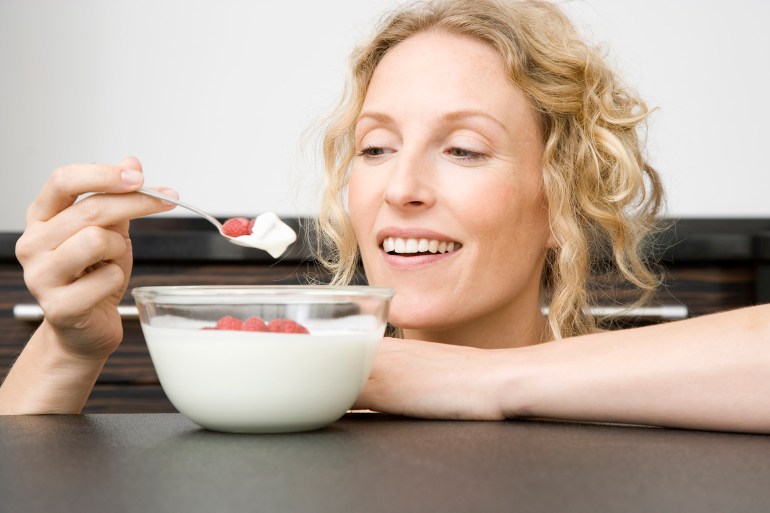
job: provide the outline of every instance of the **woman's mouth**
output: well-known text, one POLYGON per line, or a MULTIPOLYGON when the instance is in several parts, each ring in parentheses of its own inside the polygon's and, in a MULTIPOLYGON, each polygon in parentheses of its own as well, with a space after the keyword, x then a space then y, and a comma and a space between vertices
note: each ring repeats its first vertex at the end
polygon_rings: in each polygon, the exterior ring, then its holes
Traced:
POLYGON ((389 254, 404 256, 414 256, 430 254, 444 254, 459 250, 462 246, 459 242, 451 241, 444 241, 432 239, 420 238, 411 238, 387 237, 383 240, 382 249, 389 254))

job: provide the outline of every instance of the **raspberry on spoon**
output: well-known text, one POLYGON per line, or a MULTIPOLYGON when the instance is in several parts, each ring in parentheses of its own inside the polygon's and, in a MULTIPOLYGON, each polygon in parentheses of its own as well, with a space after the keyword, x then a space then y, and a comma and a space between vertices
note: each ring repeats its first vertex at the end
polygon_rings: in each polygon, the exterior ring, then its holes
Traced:
POLYGON ((226 236, 235 237, 247 235, 250 235, 252 230, 253 222, 243 217, 229 218, 222 224, 222 231, 226 236))

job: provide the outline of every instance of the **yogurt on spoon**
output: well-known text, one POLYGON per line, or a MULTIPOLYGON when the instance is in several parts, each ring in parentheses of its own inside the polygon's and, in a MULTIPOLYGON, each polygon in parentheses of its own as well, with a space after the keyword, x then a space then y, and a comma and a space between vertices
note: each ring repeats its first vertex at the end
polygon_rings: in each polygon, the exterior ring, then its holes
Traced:
POLYGON ((221 224, 218 219, 197 207, 145 187, 141 187, 136 192, 178 205, 195 213, 206 219, 217 228, 220 234, 230 242, 240 246, 261 249, 267 252, 274 258, 278 258, 296 240, 297 236, 293 229, 287 225, 273 212, 266 212, 251 221, 243 217, 229 219, 221 224))
POLYGON ((227 220, 223 225, 221 232, 234 244, 246 247, 261 249, 269 253, 273 258, 277 258, 285 252, 289 245, 296 241, 297 236, 293 229, 286 224, 273 212, 266 212, 250 221, 240 217, 227 220), (231 226, 241 225, 246 220, 248 232, 244 234, 242 229, 231 230, 231 226), (232 222, 237 219, 237 223, 232 222))

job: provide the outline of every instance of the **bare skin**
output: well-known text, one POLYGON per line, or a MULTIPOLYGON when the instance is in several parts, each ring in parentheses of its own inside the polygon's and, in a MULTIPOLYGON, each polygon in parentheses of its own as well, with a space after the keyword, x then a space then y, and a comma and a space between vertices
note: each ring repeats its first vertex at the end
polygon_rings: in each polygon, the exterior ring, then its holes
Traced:
POLYGON ((498 420, 506 418, 533 417, 770 434, 770 304, 676 322, 628 330, 607 332, 520 348, 489 350, 410 340, 386 339, 381 346, 370 378, 358 401, 357 407, 424 418, 498 420))
POLYGON ((542 343, 551 336, 545 332, 539 302, 539 282, 545 248, 553 244, 543 205, 541 176, 542 144, 532 107, 506 76, 499 56, 487 44, 442 32, 426 32, 415 35, 389 51, 374 72, 356 129, 357 156, 352 165, 348 198, 349 208, 370 283, 396 288, 390 321, 402 327, 407 340, 385 339, 372 374, 358 404, 362 407, 426 418, 495 419, 532 416, 589 421, 603 421, 770 433, 770 305, 660 326, 584 336, 570 340, 542 343), (442 255, 389 252, 381 242, 387 236, 438 238, 460 242, 461 249, 442 255))
MULTIPOLYGON (((406 340, 384 339, 357 407, 425 418, 486 419, 537 417, 763 433, 770 432, 770 304, 661 325, 547 342, 536 297, 543 252, 552 242, 539 200, 539 182, 530 157, 541 149, 526 142, 532 121, 521 104, 507 104, 504 85, 479 46, 415 38, 394 51, 388 65, 396 85, 404 86, 402 64, 414 64, 419 73, 430 73, 441 55, 450 62, 458 83, 420 74, 402 94, 394 94, 382 76, 376 77, 380 98, 367 98, 371 124, 359 126, 362 161, 354 163, 349 197, 365 265, 375 284, 395 286, 402 299, 394 304, 393 319, 405 328, 406 340), (460 242, 462 249, 441 256, 388 254, 380 237, 408 238, 414 236, 460 242), (518 115, 504 124, 514 132, 498 136, 459 114, 469 107, 454 101, 473 97, 474 83, 482 93, 472 110, 501 110, 518 115), (420 86, 441 84, 441 95, 420 92, 420 86), (499 191, 510 204, 492 203, 499 191), (475 73, 472 66, 485 63, 487 72, 475 73), (511 269, 509 255, 523 265, 511 269), (420 119, 398 113, 402 107, 420 119)), ((142 185, 138 164, 133 158, 116 165, 77 165, 57 169, 29 210, 27 228, 16 249, 28 286, 47 314, 0 389, 0 414, 80 413, 105 360, 119 344, 123 333, 116 307, 127 286, 132 263, 128 220, 173 208, 155 199, 130 193, 142 185), (105 193, 74 203, 85 192, 105 193)))
POLYGON ((397 292, 390 307, 389 321, 401 328, 407 338, 478 347, 495 348, 541 343, 546 337, 546 324, 540 309, 540 282, 547 248, 555 244, 549 225, 542 173, 543 144, 536 113, 523 92, 510 82, 498 54, 483 42, 445 33, 425 32, 413 36, 389 51, 376 68, 356 125, 356 156, 352 162, 348 192, 348 206, 369 284, 394 288, 397 292), (453 250, 445 253, 386 251, 385 238, 453 243, 453 250))
POLYGON ((140 162, 131 157, 117 165, 86 164, 61 167, 53 173, 27 212, 27 228, 17 243, 17 256, 24 269, 25 283, 45 312, 45 318, 8 375, 0 391, 0 413, 65 412, 80 411, 106 359, 120 344, 123 334, 121 321, 116 308, 127 287, 132 265, 131 243, 128 234, 129 219, 169 210, 174 206, 141 195, 127 194, 143 184, 140 162), (105 193, 93 195, 77 202, 78 196, 91 192, 105 193))
MULTIPOLYGON (((546 417, 573 420, 615 422, 770 434, 770 306, 765 305, 656 326, 604 333, 519 348, 485 349, 414 340, 384 339, 369 380, 356 406, 424 418, 480 419, 490 420, 517 417, 546 417)), ((121 183, 119 168, 139 166, 134 160, 119 166, 76 166, 56 172, 30 210, 29 227, 17 248, 29 285, 47 314, 0 389, 0 414, 79 413, 108 355, 117 347, 123 334, 115 307, 126 287, 131 264, 130 245, 126 240, 127 219, 172 208, 140 195, 125 194, 140 185, 121 183), (73 211, 73 201, 82 189, 110 192, 73 211), (67 230, 49 224, 64 213, 74 226, 67 230), (69 173, 78 173, 80 181, 71 181, 69 173), (63 260, 78 261, 63 266, 63 260)))

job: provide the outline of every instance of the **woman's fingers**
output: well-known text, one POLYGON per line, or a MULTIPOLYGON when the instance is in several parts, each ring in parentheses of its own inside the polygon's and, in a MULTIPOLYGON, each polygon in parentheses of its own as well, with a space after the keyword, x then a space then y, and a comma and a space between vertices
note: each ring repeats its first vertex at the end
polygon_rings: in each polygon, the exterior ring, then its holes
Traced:
MULTIPOLYGON (((132 264, 131 246, 128 237, 129 219, 169 210, 175 206, 134 192, 143 184, 140 162, 130 157, 117 165, 92 164, 64 166, 53 173, 27 212, 27 227, 15 246, 17 257, 24 269, 25 282, 45 313, 45 321, 56 333, 62 348, 89 356, 103 356, 114 350, 121 338, 121 322, 116 309, 127 288, 132 264)), ((175 191, 165 190, 166 194, 174 196, 175 191)))
MULTIPOLYGON (((111 227, 128 237, 128 220, 167 211, 172 209, 176 206, 142 194, 110 194, 106 193, 92 195, 67 208, 45 223, 38 224, 35 231, 38 247, 37 249, 54 248, 87 226, 111 227)), ((176 196, 176 192, 170 189, 162 189, 161 192, 170 196, 176 196)))
POLYGON ((124 193, 134 191, 143 185, 143 177, 140 164, 136 159, 126 159, 119 166, 103 164, 83 164, 62 166, 54 171, 44 185, 40 193, 27 210, 27 222, 47 221, 72 204, 83 194, 95 192, 124 193))
POLYGON ((130 274, 132 261, 130 240, 112 230, 90 225, 68 239, 58 248, 38 255, 25 265, 25 281, 43 309, 49 323, 59 328, 86 328, 105 331, 110 322, 106 316, 115 315, 114 309, 125 292, 130 274), (94 316, 101 316, 99 322, 94 316))
POLYGON ((26 261, 25 272, 25 279, 31 292, 36 296, 42 295, 44 290, 70 284, 88 272, 90 268, 103 262, 119 261, 123 262, 126 253, 130 248, 125 237, 114 231, 96 226, 87 226, 72 236, 68 238, 59 246, 53 250, 41 252, 26 261))
POLYGON ((41 307, 49 323, 59 327, 76 327, 82 324, 85 319, 94 312, 94 309, 108 297, 119 295, 125 287, 126 276, 121 268, 115 264, 104 264, 86 274, 69 285, 47 289, 43 297, 38 298, 41 307))

